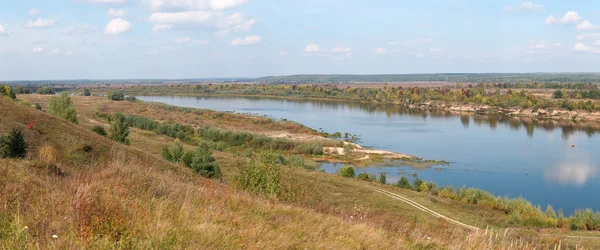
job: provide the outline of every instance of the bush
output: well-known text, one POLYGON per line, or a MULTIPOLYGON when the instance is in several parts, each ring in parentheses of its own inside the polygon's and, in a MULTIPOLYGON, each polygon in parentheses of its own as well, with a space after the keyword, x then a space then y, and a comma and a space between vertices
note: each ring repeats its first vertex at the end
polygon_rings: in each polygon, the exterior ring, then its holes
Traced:
POLYGON ((39 160, 43 162, 44 164, 48 166, 52 166, 56 164, 57 162, 57 150, 53 147, 47 144, 46 144, 39 149, 39 157, 38 155, 39 160))
POLYGON ((359 175, 358 173, 357 179, 363 181, 371 181, 369 174, 365 173, 360 173, 359 175))
POLYGON ((339 170, 339 175, 343 177, 350 178, 354 178, 356 174, 355 173, 355 169, 353 167, 349 166, 344 166, 343 168, 339 170))
POLYGON ((35 104, 35 109, 38 110, 40 110, 41 112, 42 108, 41 105, 38 103, 35 104))
POLYGON ((116 141, 129 145, 129 139, 127 138, 129 134, 129 127, 125 120, 125 116, 121 113, 115 113, 111 118, 110 128, 109 132, 110 132, 109 138, 115 141, 116 141))
POLYGON ((387 185, 386 174, 385 172, 381 172, 379 176, 379 181, 380 183, 385 185, 386 183, 387 185))
POLYGON ((206 178, 221 178, 221 173, 220 169, 207 144, 203 142, 196 151, 186 153, 183 157, 183 161, 185 165, 193 170, 197 173, 206 178))
POLYGON ((28 145, 21 130, 15 128, 6 136, 0 136, 0 158, 25 158, 27 154, 28 145))
POLYGON ((108 98, 111 100, 117 101, 121 101, 125 100, 125 96, 122 92, 118 92, 118 91, 116 92, 111 92, 108 94, 108 98))
POLYGON ((83 96, 91 96, 91 93, 89 89, 85 88, 83 92, 83 96))
POLYGON ((103 127, 99 125, 96 125, 92 127, 91 130, 99 135, 103 136, 107 136, 107 132, 105 131, 104 127, 103 127))
POLYGON ((130 102, 136 102, 137 100, 138 99, 134 96, 127 96, 125 99, 130 102))
POLYGON ((171 151, 168 147, 164 146, 162 150, 162 158, 169 161, 178 162, 182 162, 182 158, 184 154, 183 147, 181 143, 177 138, 174 143, 173 149, 171 151))
POLYGON ((62 93, 59 97, 52 97, 49 102, 49 113, 59 117, 67 120, 73 123, 78 124, 77 115, 76 111, 72 105, 72 101, 70 97, 66 93, 62 93))
POLYGON ((397 183, 396 186, 400 188, 407 189, 412 189, 411 185, 409 181, 406 177, 401 177, 397 183))
POLYGON ((16 95, 12 88, 10 86, 6 85, 1 85, 0 83, 0 96, 6 96, 11 99, 16 99, 16 95))

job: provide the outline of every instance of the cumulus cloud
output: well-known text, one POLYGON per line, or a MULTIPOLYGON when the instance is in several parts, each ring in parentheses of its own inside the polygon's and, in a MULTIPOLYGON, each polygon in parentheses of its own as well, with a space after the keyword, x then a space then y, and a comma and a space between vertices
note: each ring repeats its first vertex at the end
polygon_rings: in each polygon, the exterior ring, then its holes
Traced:
POLYGON ((202 10, 209 10, 220 11, 233 8, 244 4, 250 1, 248 0, 149 0, 145 1, 149 4, 151 10, 156 11, 179 11, 202 10))
POLYGON ((192 39, 189 37, 180 37, 182 38, 177 38, 175 41, 176 44, 185 44, 191 42, 192 39))
POLYGON ((257 44, 261 42, 261 37, 257 35, 252 35, 254 36, 248 36, 242 39, 243 38, 236 38, 231 41, 231 46, 247 46, 257 44))
POLYGON ((35 47, 32 49, 32 53, 36 54, 41 53, 45 52, 44 51, 44 49, 40 47, 35 47))
POLYGON ((156 24, 158 25, 154 25, 152 29, 153 32, 158 32, 171 29, 172 27, 172 25, 162 24, 156 24))
POLYGON ((127 10, 121 9, 114 9, 112 8, 108 10, 106 14, 109 16, 114 17, 123 17, 127 15, 128 14, 127 10))
POLYGON ((320 47, 316 44, 310 44, 306 46, 304 52, 309 53, 317 53, 321 52, 321 51, 320 47))
POLYGON ((563 25, 568 24, 574 24, 579 23, 583 19, 577 12, 573 11, 568 11, 562 18, 558 19, 551 15, 545 19, 545 23, 546 25, 559 24, 563 25))
POLYGON ((105 30, 105 34, 110 35, 119 35, 127 32, 132 29, 132 24, 129 22, 123 19, 119 18, 114 18, 116 19, 113 19, 106 25, 105 30))
POLYGON ((26 25, 25 23, 24 27, 29 28, 47 28, 51 27, 56 23, 56 19, 47 19, 39 18, 35 21, 31 21, 31 19, 26 25))
POLYGON ((382 55, 389 53, 387 52, 389 51, 385 48, 381 47, 377 48, 376 48, 373 50, 375 54, 382 55))
POLYGON ((12 32, 6 29, 1 25, 0 26, 0 36, 7 36, 11 34, 12 34, 12 32))
POLYGON ((581 41, 582 40, 597 38, 600 38, 600 33, 589 33, 587 34, 580 34, 576 35, 576 39, 581 41))
POLYGON ((40 11, 34 8, 34 9, 29 10, 28 14, 30 15, 28 16, 35 16, 39 14, 40 12, 40 11))
POLYGON ((581 52, 596 53, 600 53, 600 49, 597 49, 590 46, 585 45, 584 43, 579 42, 575 44, 573 50, 575 52, 581 52))
POLYGON ((510 12, 527 11, 534 11, 542 9, 542 6, 540 5, 535 4, 531 2, 521 2, 519 6, 506 6, 505 9, 506 12, 510 12))
POLYGON ((442 52, 442 48, 430 48, 429 51, 431 53, 438 53, 442 52))
POLYGON ((578 24, 577 24, 576 28, 578 29, 576 30, 588 30, 593 29, 596 27, 593 24, 586 20, 582 22, 578 24))
POLYGON ((128 1, 126 0, 78 0, 80 1, 93 3, 108 4, 124 4, 128 1))

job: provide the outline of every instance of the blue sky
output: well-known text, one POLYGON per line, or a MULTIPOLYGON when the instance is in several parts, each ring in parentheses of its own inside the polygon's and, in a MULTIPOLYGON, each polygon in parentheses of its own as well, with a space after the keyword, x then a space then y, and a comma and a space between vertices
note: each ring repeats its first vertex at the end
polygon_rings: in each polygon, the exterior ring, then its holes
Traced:
POLYGON ((357 0, 87 0, 0 0, 0 80, 175 78, 238 77, 297 74, 366 74, 476 72, 598 72, 600 68, 600 2, 591 0, 553 1, 522 1, 441 0, 419 1, 380 0, 367 1, 357 0))

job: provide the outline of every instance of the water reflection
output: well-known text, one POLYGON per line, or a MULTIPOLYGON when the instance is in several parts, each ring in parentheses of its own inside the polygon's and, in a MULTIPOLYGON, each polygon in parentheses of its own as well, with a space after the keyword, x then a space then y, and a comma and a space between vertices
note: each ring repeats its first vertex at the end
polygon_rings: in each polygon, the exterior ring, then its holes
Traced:
POLYGON ((560 184, 565 185, 572 185, 580 187, 584 186, 589 180, 594 178, 596 174, 596 168, 588 164, 574 163, 565 163, 557 166, 555 168, 549 169, 544 173, 547 181, 554 181, 560 184))

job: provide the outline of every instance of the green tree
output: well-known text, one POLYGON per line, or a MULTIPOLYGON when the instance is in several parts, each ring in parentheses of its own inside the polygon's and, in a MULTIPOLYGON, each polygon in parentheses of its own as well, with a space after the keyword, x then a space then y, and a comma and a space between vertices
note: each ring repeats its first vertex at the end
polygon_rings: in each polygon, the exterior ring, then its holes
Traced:
POLYGON ((89 89, 87 88, 85 88, 83 92, 83 96, 91 96, 91 93, 89 89))
POLYGON ((96 126, 93 126, 91 130, 96 133, 102 136, 107 136, 107 132, 105 131, 104 127, 103 127, 99 125, 94 125, 96 126))
POLYGON ((78 124, 77 115, 76 111, 72 105, 72 101, 70 97, 66 93, 62 93, 60 96, 52 97, 49 102, 49 113, 59 117, 67 120, 73 123, 78 124))
POLYGON ((183 156, 184 164, 195 172, 206 178, 221 178, 221 171, 218 165, 209 148, 208 144, 202 143, 197 150, 187 153, 183 156))
POLYGON ((42 110, 42 108, 40 104, 38 103, 35 104, 35 109, 38 110, 42 110))
POLYGON ((110 132, 109 138, 115 141, 116 141, 129 145, 130 142, 128 138, 127 138, 129 134, 129 127, 125 120, 125 116, 121 113, 119 112, 114 114, 111 118, 111 124, 109 132, 110 132))
POLYGON ((15 128, 6 136, 0 136, 0 158, 25 158, 27 154, 28 145, 21 130, 15 128))
POLYGON ((16 95, 15 93, 11 87, 7 85, 0 85, 0 95, 3 95, 8 97, 13 100, 16 99, 16 95))
POLYGON ((49 87, 41 87, 37 89, 36 93, 42 95, 54 95, 55 93, 54 89, 49 87))
POLYGON ((397 182, 396 186, 405 189, 412 189, 411 185, 409 181, 406 177, 401 177, 399 181, 397 182))
POLYGON ((424 183, 421 179, 417 178, 416 178, 413 183, 413 188, 415 191, 419 191, 420 193, 422 185, 424 183))
POLYGON ((385 185, 386 183, 387 185, 386 174, 385 172, 381 172, 379 176, 379 181, 380 183, 385 185))
POLYGON ((122 92, 118 92, 119 91, 115 92, 111 92, 108 94, 108 98, 115 101, 121 101, 125 100, 125 96, 122 92))
POLYGON ((562 90, 559 89, 557 90, 553 93, 552 97, 556 99, 560 99, 564 97, 564 94, 562 90))
POLYGON ((344 166, 343 168, 339 170, 339 175, 343 177, 350 178, 354 178, 356 174, 355 173, 355 169, 353 167, 349 166, 344 166))

